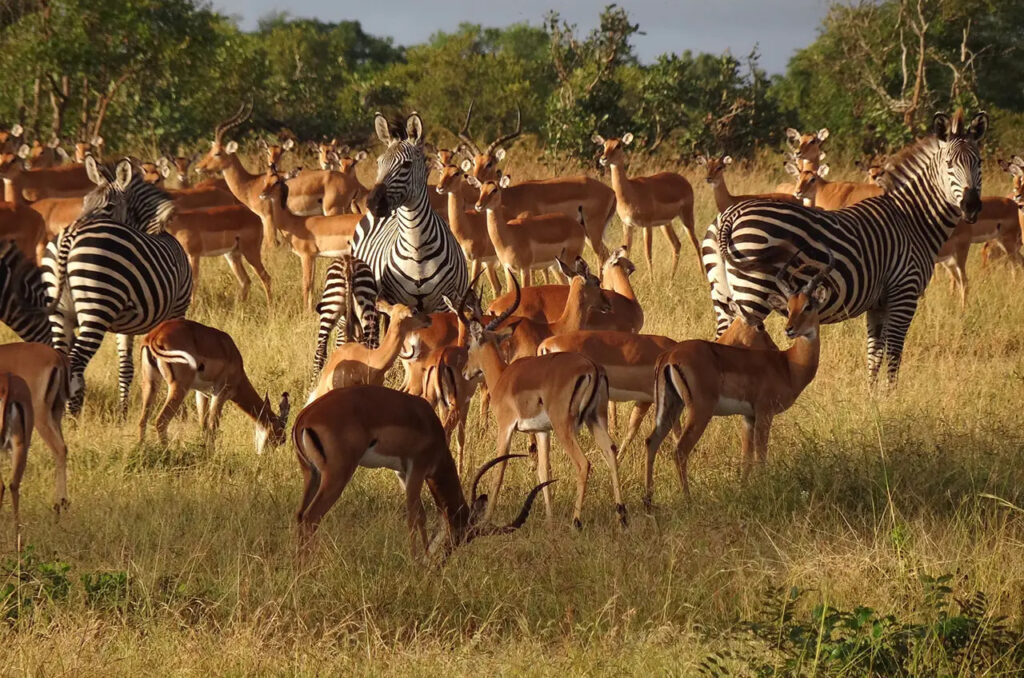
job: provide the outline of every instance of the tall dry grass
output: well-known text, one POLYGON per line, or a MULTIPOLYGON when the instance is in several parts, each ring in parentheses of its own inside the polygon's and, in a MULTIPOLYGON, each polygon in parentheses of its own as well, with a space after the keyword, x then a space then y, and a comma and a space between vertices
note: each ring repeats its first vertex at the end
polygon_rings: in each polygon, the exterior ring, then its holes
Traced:
MULTIPOLYGON (((572 476, 565 455, 553 453, 557 523, 546 528, 540 512, 517 534, 474 541, 437 569, 409 558, 403 500, 390 473, 361 470, 321 526, 317 553, 302 566, 294 560, 293 517, 302 483, 290 447, 255 457, 250 422, 229 406, 215 448, 202 447, 194 418, 172 423, 170 448, 136 443, 137 394, 127 423, 117 422, 114 341, 107 341, 87 371, 89 390, 83 416, 69 425, 71 510, 57 520, 52 513, 52 461, 37 440, 22 491, 23 538, 34 550, 16 564, 7 509, 0 524, 0 609, 11 619, 0 625, 0 664, 4 673, 61 675, 354 674, 695 675, 707 654, 749 651, 737 624, 758 614, 768 587, 809 589, 804 606, 823 601, 845 610, 864 605, 909 621, 923 616, 920 574, 952 573, 955 592, 985 591, 993 615, 1007 615, 1018 629, 1024 614, 1023 504, 1021 397, 1024 393, 1024 312, 1012 273, 1003 266, 981 273, 973 255, 969 307, 962 315, 942 276, 933 284, 911 329, 899 388, 890 394, 871 393, 865 379, 865 331, 862 319, 824 327, 820 373, 792 409, 775 421, 768 464, 743 487, 737 480, 739 432, 735 421, 715 420, 691 462, 692 499, 683 499, 665 450, 658 460, 654 515, 640 511, 642 439, 620 455, 630 528, 619 532, 604 464, 595 462, 580 533, 569 527, 572 476), (67 592, 51 584, 62 563, 69 565, 67 592)), ((300 310, 298 259, 282 250, 269 255, 276 297, 269 312, 257 291, 245 305, 235 302, 235 281, 222 263, 208 259, 191 317, 229 332, 239 345, 256 388, 304 399, 316 330, 314 316, 300 310)), ((706 284, 686 240, 678 274, 670 279, 665 241, 658 239, 653 275, 640 260, 634 282, 647 311, 646 331, 681 337, 709 337, 713 325, 706 284)), ((493 428, 473 404, 467 441, 474 467, 494 454, 493 428)), ((729 170, 733 193, 770 190, 784 177, 779 170, 729 170)), ((504 510, 534 482, 524 462, 511 467, 504 510)), ((713 219, 711 196, 701 176, 688 172, 697 193, 699 224, 713 219)), ((987 192, 1003 192, 1004 176, 986 175, 987 192)), ((541 167, 512 165, 513 176, 541 175, 541 167)), ((1004 663, 990 675, 1011 675, 1018 667, 1004 663)), ((617 227, 606 237, 609 244, 622 241, 617 227)))

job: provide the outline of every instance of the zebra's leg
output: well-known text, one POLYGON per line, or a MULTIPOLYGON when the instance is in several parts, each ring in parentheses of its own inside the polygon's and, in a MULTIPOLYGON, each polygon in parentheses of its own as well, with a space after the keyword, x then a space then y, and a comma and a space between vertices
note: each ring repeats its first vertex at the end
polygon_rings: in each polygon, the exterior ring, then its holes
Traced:
POLYGON ((319 323, 316 348, 314 354, 313 377, 315 381, 322 370, 326 360, 327 350, 331 332, 338 320, 337 311, 332 305, 322 302, 318 305, 319 319, 319 323))
POLYGON ((867 324, 867 364, 869 381, 872 386, 876 384, 883 357, 886 351, 885 334, 885 329, 887 318, 887 309, 876 308, 868 310, 866 314, 867 324))
POLYGON ((891 388, 896 385, 904 344, 909 327, 917 309, 919 293, 909 287, 896 295, 889 303, 889 312, 883 333, 887 362, 887 371, 888 383, 891 388))
POLYGON ((75 339, 75 317, 73 313, 66 311, 59 307, 55 312, 50 314, 51 340, 53 347, 58 351, 68 357, 75 339))
POLYGON ((240 301, 245 302, 247 298, 251 285, 251 281, 242 264, 242 259, 240 253, 236 250, 223 255, 228 264, 239 283, 240 287, 239 296, 240 301))
POLYGON ((133 350, 133 335, 117 334, 118 368, 119 412, 119 417, 123 421, 127 418, 130 389, 134 377, 133 350))

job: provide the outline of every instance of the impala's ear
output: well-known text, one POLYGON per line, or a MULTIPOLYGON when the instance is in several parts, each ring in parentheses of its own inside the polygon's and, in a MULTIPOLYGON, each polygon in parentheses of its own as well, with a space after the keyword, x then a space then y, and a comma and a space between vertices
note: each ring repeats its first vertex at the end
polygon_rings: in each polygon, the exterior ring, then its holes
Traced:
POLYGON ((424 141, 423 134, 423 125, 422 120, 418 113, 414 112, 409 117, 406 122, 406 127, 409 141, 419 145, 424 141))
POLYGON ((791 146, 797 146, 799 142, 801 136, 798 130, 794 128, 787 128, 785 132, 787 140, 791 146))
POLYGON ((21 158, 25 160, 29 156, 31 149, 28 144, 23 144, 19 147, 17 155, 21 158))
POLYGON ((510 175, 506 174, 500 177, 499 184, 499 188, 507 188, 511 183, 510 175))
POLYGON ((707 158, 702 154, 697 154, 695 157, 695 161, 697 165, 703 167, 707 165, 707 158))
POLYGON ((621 140, 624 145, 630 145, 634 139, 634 135, 630 132, 626 132, 621 138, 621 140))
POLYGON ((294 148, 295 144, 294 139, 288 138, 282 145, 282 149, 286 151, 290 151, 294 148))
POLYGON ((768 296, 767 300, 770 307, 774 310, 784 315, 788 315, 788 304, 786 298, 778 294, 773 293, 768 296))
POLYGON ((970 137, 976 141, 978 141, 983 138, 987 130, 988 124, 988 116, 986 112, 980 112, 974 116, 969 126, 968 133, 970 137))
POLYGON ((68 161, 70 157, 66 150, 59 145, 55 147, 55 152, 57 156, 61 158, 62 161, 68 161))
POLYGON ((818 176, 822 177, 822 178, 826 177, 829 173, 830 169, 827 164, 823 164, 819 166, 817 172, 818 176))
POLYGON ((172 172, 171 166, 166 165, 158 166, 158 171, 161 176, 165 179, 169 177, 172 172))
POLYGON ((15 137, 20 137, 24 134, 24 129, 22 125, 16 123, 9 130, 11 135, 15 137))
POLYGON ((1024 168, 1018 165, 1014 164, 1015 165, 1010 165, 1008 170, 1011 175, 1015 177, 1019 177, 1024 176, 1024 168))
POLYGON ((93 156, 89 155, 85 159, 84 163, 89 180, 98 186, 102 186, 107 183, 99 169, 97 161, 93 156))
POLYGON ((225 152, 231 155, 235 154, 238 149, 238 142, 232 139, 224 148, 225 152))
POLYGON ((570 279, 575 276, 578 275, 578 271, 571 268, 563 262, 561 258, 556 258, 556 261, 559 268, 563 275, 570 279))
POLYGON ((788 163, 784 163, 784 167, 787 173, 788 174, 797 177, 801 175, 800 171, 795 164, 791 162, 786 162, 788 163))
POLYGON ((605 139, 599 134, 595 133, 592 137, 592 141, 597 145, 605 145, 605 139))
POLYGON ((385 144, 390 144, 392 140, 387 119, 382 114, 376 113, 374 120, 374 128, 379 140, 385 144))
POLYGON ((472 171, 473 167, 473 163, 470 159, 466 159, 460 164, 460 168, 468 175, 472 171))
POLYGON ((498 148, 495 153, 495 157, 497 161, 501 161, 505 159, 506 155, 506 152, 504 148, 498 148))
POLYGON ((820 308, 825 302, 828 296, 828 289, 823 285, 818 285, 812 292, 810 296, 814 302, 816 307, 820 308))
POLYGON ((722 159, 722 164, 726 165, 730 165, 734 162, 733 161, 732 157, 729 155, 725 155, 722 159))
MULTIPOLYGON (((481 188, 481 183, 476 177, 468 173, 464 175, 467 182, 473 187, 478 189, 481 188)), ((468 159, 465 163, 469 163, 468 159)), ((470 162, 470 169, 472 168, 470 162)), ((465 170, 467 172, 469 171, 465 170)))
POLYGON ((817 137, 819 141, 823 141, 827 139, 829 135, 829 131, 827 128, 823 128, 817 132, 817 137))
POLYGON ((126 189, 132 179, 134 169, 130 160, 126 158, 118 162, 115 171, 115 178, 117 186, 122 190, 126 189))
POLYGON ((360 162, 366 158, 368 154, 365 150, 360 150, 354 157, 355 162, 360 162))
POLYGON ((53 137, 48 143, 47 145, 51 148, 55 149, 59 147, 60 143, 60 139, 56 137, 53 137))

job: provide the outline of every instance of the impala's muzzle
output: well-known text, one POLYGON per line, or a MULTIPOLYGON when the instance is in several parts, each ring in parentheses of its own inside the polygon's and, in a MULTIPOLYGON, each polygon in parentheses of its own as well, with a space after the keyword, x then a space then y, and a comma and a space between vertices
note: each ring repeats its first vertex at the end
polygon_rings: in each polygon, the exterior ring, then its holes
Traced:
POLYGON ((367 206, 372 215, 379 219, 388 216, 391 211, 388 201, 386 186, 378 182, 367 195, 367 206))
POLYGON ((981 210, 982 204, 979 190, 975 189, 966 189, 960 205, 963 215, 964 221, 971 224, 975 223, 981 210))

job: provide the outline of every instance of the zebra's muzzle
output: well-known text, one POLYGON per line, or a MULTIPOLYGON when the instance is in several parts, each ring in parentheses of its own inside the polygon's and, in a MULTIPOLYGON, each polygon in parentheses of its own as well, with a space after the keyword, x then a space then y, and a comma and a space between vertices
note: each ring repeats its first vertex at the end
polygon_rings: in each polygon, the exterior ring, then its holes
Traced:
POLYGON ((367 206, 370 212, 378 219, 386 217, 390 212, 388 205, 386 187, 381 184, 376 184, 367 195, 367 206))
POLYGON ((964 193, 960 206, 963 214, 964 221, 972 224, 976 222, 982 206, 982 202, 980 196, 980 192, 976 189, 967 189, 964 193))

